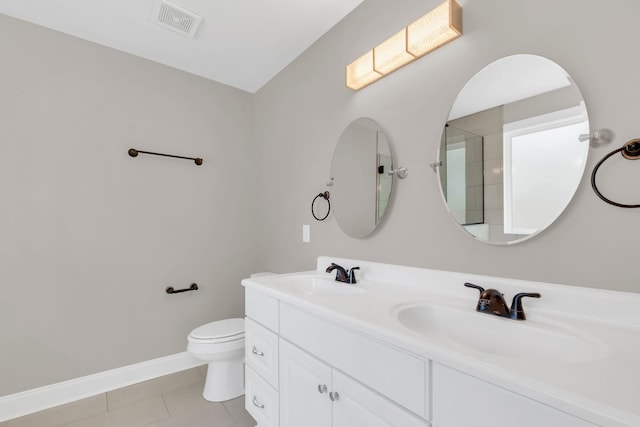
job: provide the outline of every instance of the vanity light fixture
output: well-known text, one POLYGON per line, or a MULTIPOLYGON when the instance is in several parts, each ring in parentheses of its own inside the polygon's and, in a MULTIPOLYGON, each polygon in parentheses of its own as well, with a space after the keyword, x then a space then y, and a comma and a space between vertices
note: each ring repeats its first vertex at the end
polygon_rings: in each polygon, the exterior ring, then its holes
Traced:
POLYGON ((384 76, 374 69, 374 51, 373 49, 354 61, 346 67, 346 86, 354 90, 358 90, 370 84, 384 76))
POLYGON ((374 59, 373 66, 374 70, 384 76, 409 63, 416 59, 416 56, 408 51, 408 32, 406 27, 399 32, 389 38, 373 49, 374 55, 374 59))
POLYGON ((446 1, 357 59, 346 67, 346 86, 354 90, 359 90, 420 57, 455 39, 462 34, 462 8, 453 0, 446 1))

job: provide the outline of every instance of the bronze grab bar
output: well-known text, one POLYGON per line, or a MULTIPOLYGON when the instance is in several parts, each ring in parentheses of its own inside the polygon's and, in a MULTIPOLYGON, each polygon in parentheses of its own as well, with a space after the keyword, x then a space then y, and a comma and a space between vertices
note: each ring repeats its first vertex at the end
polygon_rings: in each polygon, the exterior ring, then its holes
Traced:
POLYGON ((202 165, 203 161, 203 159, 201 158, 197 158, 165 154, 159 153, 140 150, 139 150, 132 148, 128 150, 128 154, 132 157, 137 157, 139 153, 155 155, 167 157, 177 158, 181 159, 194 160, 195 164, 198 165, 202 165))
POLYGON ((189 288, 187 288, 176 290, 175 290, 172 285, 166 288, 166 293, 168 294, 172 294, 185 292, 198 290, 199 289, 197 284, 196 283, 192 283, 189 288))

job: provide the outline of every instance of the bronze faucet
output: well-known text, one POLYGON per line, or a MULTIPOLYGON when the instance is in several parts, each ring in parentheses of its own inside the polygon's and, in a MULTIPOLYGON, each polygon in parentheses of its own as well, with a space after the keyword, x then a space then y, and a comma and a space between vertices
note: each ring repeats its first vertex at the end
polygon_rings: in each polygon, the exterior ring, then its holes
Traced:
POLYGON ((335 280, 345 283, 351 284, 355 284, 357 283, 355 275, 355 270, 361 269, 358 267, 352 267, 347 273, 347 270, 341 266, 332 262, 328 268, 327 266, 326 272, 329 273, 336 269, 336 276, 335 280))
POLYGON ((475 311, 486 313, 497 315, 497 316, 510 318, 516 320, 525 320, 526 318, 521 301, 523 297, 539 298, 542 296, 538 293, 520 293, 515 295, 512 301, 511 308, 508 307, 504 299, 504 295, 497 290, 493 289, 485 289, 477 285, 470 283, 465 283, 464 286, 471 288, 478 289, 480 292, 480 297, 475 311))

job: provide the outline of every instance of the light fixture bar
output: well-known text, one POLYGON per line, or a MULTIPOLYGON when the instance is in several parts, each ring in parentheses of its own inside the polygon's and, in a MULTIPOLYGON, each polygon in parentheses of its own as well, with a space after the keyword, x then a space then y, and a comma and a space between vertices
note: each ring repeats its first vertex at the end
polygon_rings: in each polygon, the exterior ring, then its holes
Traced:
POLYGON ((453 40, 462 34, 462 8, 453 0, 448 0, 411 24, 407 28, 407 50, 416 57, 422 56, 453 40))
POLYGON ((346 67, 346 86, 355 90, 359 90, 384 76, 374 69, 374 50, 372 49, 346 67))
POLYGON ((413 61, 416 57, 407 51, 407 29, 406 27, 379 45, 374 48, 374 70, 384 75, 388 74, 405 65, 413 61))
POLYGON ((462 34, 462 8, 453 0, 446 1, 386 40, 350 64, 346 68, 346 86, 355 90, 359 90, 424 55, 453 40, 462 34))

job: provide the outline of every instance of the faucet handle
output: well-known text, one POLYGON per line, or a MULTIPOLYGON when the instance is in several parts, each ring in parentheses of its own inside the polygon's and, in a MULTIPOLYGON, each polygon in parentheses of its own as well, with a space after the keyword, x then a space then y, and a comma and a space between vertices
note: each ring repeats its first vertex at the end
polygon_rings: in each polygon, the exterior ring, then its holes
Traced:
POLYGON ((526 318, 521 301, 523 297, 539 298, 542 296, 538 293, 520 293, 515 295, 512 301, 511 308, 509 312, 509 318, 517 320, 526 320, 526 318))
POLYGON ((355 275, 355 270, 359 270, 361 268, 359 267, 352 267, 349 271, 349 277, 348 279, 350 284, 355 284, 357 283, 355 275))
POLYGON ((481 296, 485 291, 485 290, 483 287, 467 282, 463 284, 466 287, 473 288, 479 290, 481 296))

